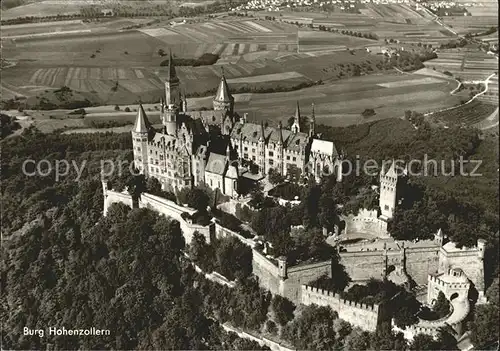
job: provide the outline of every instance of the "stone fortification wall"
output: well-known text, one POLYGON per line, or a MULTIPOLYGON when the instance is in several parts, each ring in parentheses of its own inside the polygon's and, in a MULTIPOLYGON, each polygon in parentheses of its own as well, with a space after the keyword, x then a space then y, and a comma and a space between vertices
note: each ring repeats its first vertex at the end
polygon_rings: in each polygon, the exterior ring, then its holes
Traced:
POLYGON ((164 198, 146 193, 140 195, 139 204, 139 208, 149 208, 176 220, 179 221, 186 243, 190 244, 194 232, 197 231, 204 235, 208 243, 211 241, 210 231, 210 226, 204 226, 191 223, 188 222, 181 217, 182 213, 186 212, 190 215, 194 214, 197 211, 188 207, 180 206, 173 202, 164 198))
POLYGON ((287 270, 287 279, 283 282, 285 283, 283 295, 292 301, 299 303, 301 302, 301 297, 302 291, 301 287, 303 284, 307 284, 323 275, 327 275, 328 277, 332 277, 332 260, 309 264, 305 264, 289 267, 287 270))
POLYGON ((214 230, 214 224, 204 226, 191 223, 185 220, 181 216, 182 213, 186 212, 191 215, 197 211, 188 207, 180 206, 173 202, 158 196, 146 193, 141 194, 137 204, 134 204, 131 194, 118 192, 107 189, 106 183, 103 183, 104 204, 103 215, 106 216, 109 206, 114 203, 122 203, 132 208, 136 206, 140 208, 149 208, 175 220, 179 221, 186 243, 190 243, 194 232, 197 231, 204 235, 207 241, 210 242, 212 234, 214 230))
POLYGON ((278 267, 278 263, 275 263, 256 250, 253 250, 253 258, 252 262, 253 270, 253 274, 259 278, 259 285, 275 294, 285 297, 297 304, 301 303, 301 294, 302 292, 301 285, 306 284, 318 278, 323 275, 332 276, 332 261, 330 260, 316 263, 299 265, 290 267, 286 267, 282 270, 278 267))
POLYGON ((353 246, 349 247, 349 252, 340 252, 341 262, 345 267, 353 282, 363 282, 370 278, 383 279, 385 270, 390 266, 401 267, 404 265, 409 276, 419 285, 427 285, 427 274, 433 274, 438 271, 439 251, 440 246, 429 241, 429 244, 392 250, 374 249, 368 250, 359 245, 359 250, 354 250, 353 246))
POLYGON ((340 252, 340 256, 341 262, 354 283, 367 281, 371 278, 381 279, 384 277, 385 263, 385 257, 383 251, 360 251, 356 252, 340 252))
POLYGON ((107 214, 108 208, 114 203, 122 203, 132 208, 133 208, 133 199, 131 195, 127 192, 119 192, 107 189, 106 185, 103 184, 104 206, 103 211, 103 215, 106 216, 107 214))
POLYGON ((274 341, 262 336, 257 336, 249 333, 238 328, 232 326, 227 323, 222 324, 222 326, 226 331, 236 333, 239 337, 257 342, 261 346, 267 346, 273 351, 295 351, 296 349, 288 347, 278 342, 274 341))
POLYGON ((248 239, 244 237, 238 233, 224 227, 218 223, 216 221, 215 226, 215 233, 217 238, 220 238, 229 236, 233 236, 237 238, 243 243, 248 246, 252 248, 256 246, 256 242, 252 239, 248 239))
POLYGON ((316 304, 320 306, 328 306, 338 313, 339 318, 348 322, 354 326, 357 326, 366 331, 375 331, 381 319, 381 309, 379 305, 368 305, 343 299, 338 295, 326 290, 320 289, 305 285, 301 285, 301 302, 306 305, 316 304))
POLYGON ((428 275, 436 273, 438 269, 439 249, 438 245, 433 246, 429 245, 428 247, 408 248, 405 250, 406 270, 412 279, 419 285, 426 285, 428 275))
POLYGON ((282 280, 279 273, 279 268, 269 259, 259 252, 253 248, 252 253, 253 253, 252 264, 253 274, 258 277, 259 285, 264 288, 270 291, 273 295, 275 294, 282 295, 281 290, 282 284, 282 280))
POLYGON ((341 219, 345 221, 345 234, 365 233, 369 233, 374 234, 380 237, 389 237, 387 230, 387 222, 384 221, 378 218, 378 210, 372 210, 360 209, 357 215, 351 214, 347 216, 343 216, 341 219))

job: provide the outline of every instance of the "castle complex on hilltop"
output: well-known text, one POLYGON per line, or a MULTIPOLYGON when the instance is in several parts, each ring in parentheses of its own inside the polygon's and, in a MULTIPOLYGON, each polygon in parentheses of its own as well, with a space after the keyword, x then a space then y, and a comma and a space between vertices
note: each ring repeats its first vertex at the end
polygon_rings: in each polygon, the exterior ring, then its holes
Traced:
POLYGON ((339 169, 341 158, 333 142, 317 138, 315 132, 314 105, 308 133, 301 132, 301 119, 299 105, 297 105, 293 124, 289 130, 282 127, 280 122, 278 128, 252 123, 247 120, 246 113, 242 118, 234 112, 234 101, 223 73, 216 95, 213 100, 213 110, 203 111, 188 111, 186 98, 181 95, 179 79, 170 53, 167 78, 165 84, 165 99, 161 99, 161 114, 162 128, 158 131, 151 126, 143 107, 139 106, 135 124, 132 132, 135 167, 148 177, 154 177, 159 180, 164 189, 177 189, 196 186, 202 182, 213 189, 218 188, 223 194, 233 197, 238 196, 238 187, 241 179, 256 180, 263 178, 272 169, 285 176, 293 170, 301 174, 314 176, 318 182, 323 174, 336 173, 339 180, 341 176, 339 169), (258 174, 254 175, 244 165, 254 164, 258 169, 258 174))
MULTIPOLYGON (((161 102, 161 130, 155 130, 151 125, 141 104, 132 133, 135 167, 145 175, 158 179, 164 189, 179 189, 204 184, 231 197, 238 197, 242 180, 259 181, 273 169, 283 175, 297 172, 314 177, 318 182, 323 174, 335 174, 340 182, 342 159, 333 142, 316 138, 315 130, 314 105, 307 134, 301 131, 300 109, 298 103, 291 129, 275 128, 249 122, 245 115, 241 117, 234 113, 234 101, 223 73, 210 111, 188 111, 186 100, 180 95, 179 82, 171 56, 165 85, 165 98, 161 102), (257 174, 251 173, 249 165, 257 169, 257 174)), ((394 161, 390 166, 383 165, 380 175, 379 210, 361 210, 359 214, 345 217, 346 231, 365 232, 379 238, 368 242, 347 245, 337 244, 340 260, 354 283, 362 283, 371 278, 386 279, 409 288, 427 288, 427 303, 432 304, 441 290, 452 303, 454 312, 442 320, 420 322, 404 331, 409 339, 419 332, 435 335, 444 324, 450 325, 458 332, 469 311, 468 294, 470 289, 476 289, 478 303, 485 302, 484 260, 485 240, 479 240, 474 248, 459 248, 452 242, 446 243, 441 229, 436 233, 434 239, 414 242, 379 239, 388 236, 387 223, 393 216, 399 200, 398 191, 405 173, 401 174, 394 161)), ((259 278, 259 284, 271 292, 288 298, 295 303, 327 305, 336 310, 341 318, 365 330, 374 331, 380 323, 388 318, 385 303, 366 305, 341 299, 339 295, 307 285, 321 276, 333 277, 332 260, 288 266, 286 257, 275 258, 257 250, 257 242, 242 237, 214 221, 205 226, 194 224, 182 214, 193 214, 195 210, 180 206, 169 200, 145 193, 135 202, 130 194, 111 191, 103 182, 104 202, 104 215, 111 203, 120 202, 132 207, 148 207, 179 221, 187 243, 191 241, 194 232, 199 232, 210 242, 216 238, 231 235, 252 247, 252 273, 259 278)))

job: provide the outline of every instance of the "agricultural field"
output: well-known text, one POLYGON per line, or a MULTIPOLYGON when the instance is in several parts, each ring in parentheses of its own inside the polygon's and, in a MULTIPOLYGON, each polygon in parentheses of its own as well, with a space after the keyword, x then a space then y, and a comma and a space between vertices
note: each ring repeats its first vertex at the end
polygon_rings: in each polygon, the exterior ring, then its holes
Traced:
POLYGON ((376 4, 370 3, 366 5, 366 9, 360 10, 362 14, 375 18, 387 21, 394 22, 398 22, 406 24, 413 24, 424 23, 428 22, 425 12, 421 12, 412 7, 408 4, 376 4))
MULTIPOLYGON (((34 16, 41 17, 45 16, 64 15, 76 14, 79 13, 82 6, 85 6, 93 2, 84 0, 82 1, 42 1, 30 2, 26 1, 26 4, 6 9, 2 8, 1 20, 6 20, 21 17, 34 16)), ((8 0, 5 1, 7 4, 8 0)), ((2 4, 4 6, 8 6, 3 4, 2 4)))
POLYGON ((435 123, 443 124, 448 126, 453 125, 460 125, 471 126, 479 123, 487 118, 498 109, 498 105, 484 102, 478 99, 474 99, 469 103, 444 111, 434 113, 428 117, 435 123))
MULTIPOLYGON (((240 114, 247 113, 250 120, 257 121, 264 120, 276 125, 278 121, 284 122, 295 113, 296 101, 300 103, 302 114, 306 116, 310 114, 311 104, 315 103, 315 113, 318 123, 334 126, 343 126, 368 122, 380 119, 402 117, 407 109, 423 112, 459 104, 458 98, 449 94, 455 87, 455 81, 426 76, 405 74, 391 74, 357 77, 286 93, 254 94, 235 94, 235 108, 240 114), (370 108, 375 110, 376 115, 368 118, 361 116, 363 111, 370 108)), ((28 110, 24 111, 31 116, 35 124, 45 131, 63 128, 87 128, 89 121, 103 122, 108 121, 133 122, 138 104, 120 105, 119 111, 115 111, 114 105, 97 106, 85 108, 87 113, 84 119, 76 119, 69 114, 70 110, 33 111, 28 110), (130 112, 123 111, 128 107, 130 112)), ((188 108, 194 110, 211 107, 212 97, 188 98, 188 108)), ((152 123, 159 123, 159 104, 143 104, 152 123)))
POLYGON ((235 89, 269 90, 276 86, 280 89, 288 89, 303 85, 312 85, 315 81, 335 78, 339 71, 332 66, 345 62, 371 65, 371 71, 377 71, 375 64, 383 59, 365 52, 364 45, 374 41, 333 33, 299 29, 292 24, 245 18, 241 20, 213 21, 172 26, 159 23, 134 30, 123 30, 127 25, 146 23, 138 20, 108 20, 92 25, 78 21, 8 26, 2 41, 4 45, 4 57, 17 64, 13 67, 3 70, 1 88, 5 98, 18 96, 35 97, 46 90, 57 89, 64 85, 87 96, 95 104, 113 104, 122 102, 151 101, 159 98, 162 93, 165 69, 159 64, 167 58, 159 55, 158 51, 171 49, 175 57, 186 58, 198 57, 204 53, 212 53, 221 56, 214 66, 179 67, 178 72, 187 94, 203 94, 215 89, 220 79, 220 67, 224 65, 226 77, 231 80, 235 89), (346 44, 352 49, 356 46, 364 48, 351 53, 346 52, 346 44), (297 53, 297 43, 307 49, 305 53, 297 53), (72 32, 82 23, 81 33, 72 32))
POLYGON ((447 71, 451 73, 456 77, 460 77, 462 80, 466 81, 483 80, 498 70, 498 60, 495 56, 486 54, 486 53, 464 48, 459 49, 443 49, 438 51, 438 58, 424 62, 425 66, 442 72, 447 71))
POLYGON ((299 52, 330 51, 338 51, 345 50, 348 48, 358 48, 373 45, 375 41, 367 39, 350 36, 328 32, 300 30, 298 34, 298 38, 299 52))
POLYGON ((488 91, 484 94, 480 96, 480 100, 498 105, 499 97, 498 75, 498 74, 488 80, 488 91))
MULTIPOLYGON (((303 115, 309 114, 311 104, 315 103, 315 112, 318 123, 335 126, 340 126, 367 122, 376 119, 403 117, 405 110, 411 109, 423 112, 448 106, 453 106, 459 103, 458 99, 450 94, 457 84, 453 81, 444 79, 432 78, 432 83, 427 77, 423 80, 421 75, 410 75, 388 74, 386 75, 372 75, 352 78, 328 84, 306 88, 296 92, 265 94, 255 94, 245 95, 245 99, 236 98, 235 108, 242 113, 249 112, 249 117, 257 120, 284 121, 294 114, 296 101, 300 101, 303 115), (374 109, 377 115, 367 118, 362 117, 361 113, 368 108, 374 109)), ((210 99, 191 99, 190 104, 194 107, 208 106, 210 99)))
POLYGON ((449 26, 456 32, 460 35, 464 35, 468 33, 478 33, 483 31, 492 27, 498 26, 498 4, 497 7, 487 10, 486 14, 482 14, 474 15, 474 8, 468 8, 468 11, 472 13, 472 16, 448 17, 443 17, 443 23, 449 26))

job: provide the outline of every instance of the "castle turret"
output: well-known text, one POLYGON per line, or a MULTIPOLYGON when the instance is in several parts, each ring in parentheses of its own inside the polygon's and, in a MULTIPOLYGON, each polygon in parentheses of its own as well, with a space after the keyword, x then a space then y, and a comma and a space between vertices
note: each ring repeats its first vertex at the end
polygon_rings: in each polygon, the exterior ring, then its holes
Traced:
POLYGON ((309 136, 310 138, 314 137, 315 133, 315 114, 314 103, 312 103, 312 110, 310 123, 309 128, 309 136))
POLYGON ((284 145, 282 129, 282 124, 280 120, 279 124, 278 133, 278 140, 276 144, 276 170, 281 174, 285 173, 284 172, 283 167, 283 145, 284 145))
POLYGON ((293 133, 297 133, 300 132, 300 111, 299 102, 297 101, 296 105, 296 109, 294 119, 294 121, 291 127, 291 129, 293 133))
POLYGON ((434 236, 434 241, 437 245, 442 246, 444 242, 444 235, 441 228, 439 228, 437 232, 434 236))
POLYGON ((478 253, 478 257, 481 259, 484 259, 484 257, 486 246, 486 240, 482 239, 478 239, 477 242, 478 253))
POLYGON ((287 277, 287 259, 285 256, 281 256, 277 258, 278 263, 279 277, 282 279, 286 279, 287 277))
POLYGON ((261 128, 260 135, 258 141, 258 148, 259 152, 258 159, 259 170, 261 174, 265 175, 266 174, 265 163, 265 130, 264 123, 265 122, 261 121, 261 128))
POLYGON ((165 102, 166 108, 162 115, 162 122, 166 128, 167 134, 172 135, 176 134, 177 126, 177 118, 178 112, 180 108, 180 96, 179 79, 176 73, 175 66, 173 61, 173 57, 170 50, 169 57, 169 61, 168 66, 167 77, 165 83, 165 102))
POLYGON ((147 175, 148 169, 148 158, 147 151, 148 139, 148 135, 151 130, 151 126, 149 122, 146 114, 142 105, 143 104, 139 104, 136 120, 132 131, 132 135, 134 158, 134 166, 138 169, 140 173, 147 175))
POLYGON ((215 96, 213 100, 213 106, 214 110, 225 111, 232 115, 233 111, 234 103, 234 99, 230 92, 224 73, 223 68, 222 69, 221 76, 221 80, 215 96))

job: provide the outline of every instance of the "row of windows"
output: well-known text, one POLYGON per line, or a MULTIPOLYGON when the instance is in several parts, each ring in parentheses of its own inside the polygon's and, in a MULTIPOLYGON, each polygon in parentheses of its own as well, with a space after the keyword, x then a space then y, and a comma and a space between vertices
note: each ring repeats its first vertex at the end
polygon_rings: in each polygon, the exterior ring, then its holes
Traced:
MULTIPOLYGON (((268 155, 271 157, 274 157, 274 153, 273 151, 269 151, 268 155)), ((251 152, 254 153, 256 152, 255 148, 252 148, 251 152)), ((248 152, 248 147, 244 147, 244 151, 248 152)), ((290 156, 286 156, 286 159, 289 160, 292 158, 290 156)), ((263 152, 259 152, 259 155, 263 156, 263 152)), ((296 161, 296 157, 292 157, 293 161, 296 161)), ((248 158, 248 156, 244 156, 244 158, 248 158)), ((279 159, 279 154, 278 157, 279 159)))

